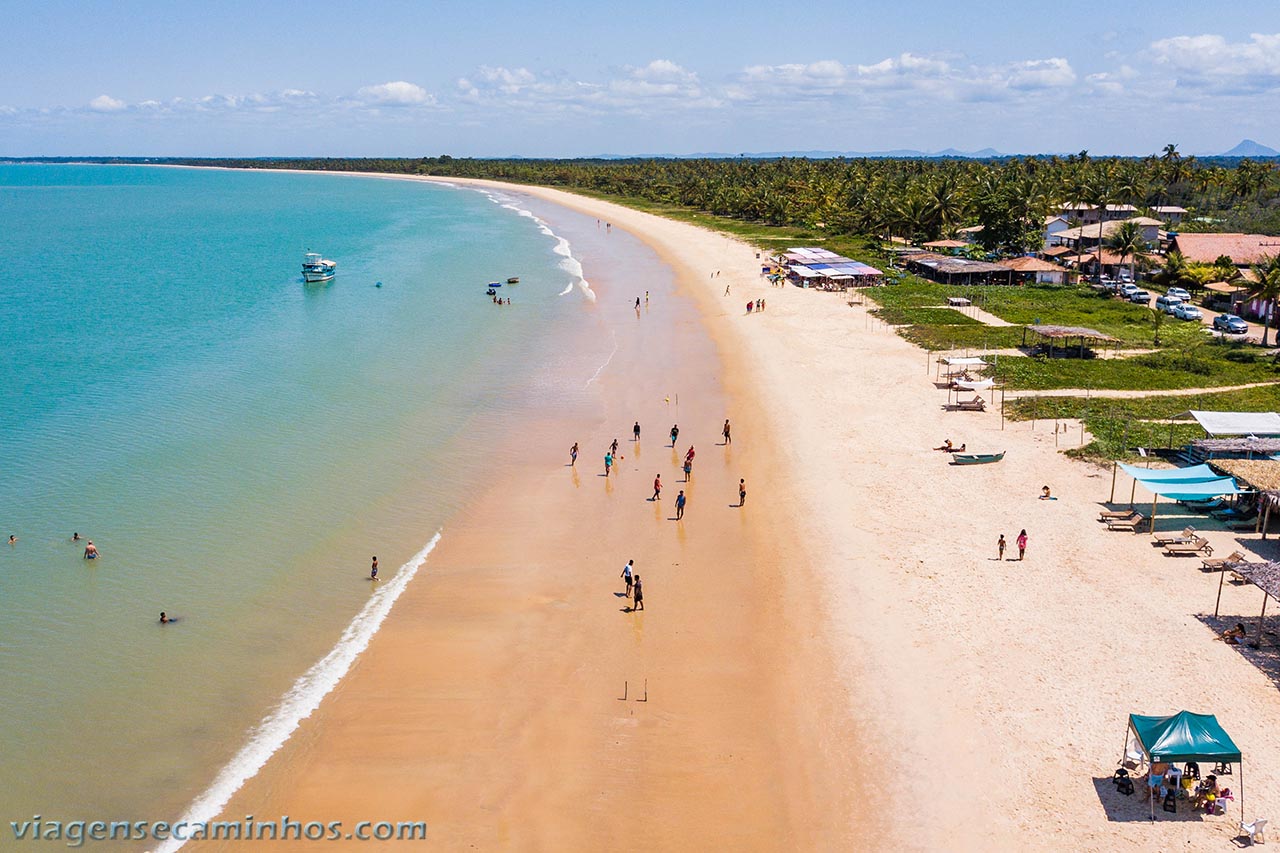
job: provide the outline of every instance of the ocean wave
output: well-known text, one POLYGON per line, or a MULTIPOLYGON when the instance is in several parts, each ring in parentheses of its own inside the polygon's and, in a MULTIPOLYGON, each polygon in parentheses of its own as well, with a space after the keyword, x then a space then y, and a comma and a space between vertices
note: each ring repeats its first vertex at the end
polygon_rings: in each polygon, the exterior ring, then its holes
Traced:
POLYGON ((572 247, 568 240, 556 234, 546 222, 525 208, 521 207, 508 197, 492 190, 481 188, 472 188, 494 203, 534 222, 541 233, 554 239, 557 243, 553 248, 554 253, 561 256, 559 267, 571 276, 570 280, 564 289, 558 295, 565 296, 577 289, 592 303, 596 302, 597 296, 584 274, 584 269, 581 263, 572 253, 572 247))
MULTIPOLYGON (((251 734, 248 741, 222 770, 207 789, 195 800, 181 820, 189 824, 206 823, 217 818, 237 791, 260 771, 270 757, 284 745, 292 734, 348 672, 356 659, 366 648, 397 600, 441 538, 442 532, 437 532, 430 541, 373 594, 364 607, 348 625, 334 648, 296 681, 273 712, 266 717, 251 734)), ((171 853, 184 845, 184 841, 170 839, 156 849, 156 853, 171 853)))

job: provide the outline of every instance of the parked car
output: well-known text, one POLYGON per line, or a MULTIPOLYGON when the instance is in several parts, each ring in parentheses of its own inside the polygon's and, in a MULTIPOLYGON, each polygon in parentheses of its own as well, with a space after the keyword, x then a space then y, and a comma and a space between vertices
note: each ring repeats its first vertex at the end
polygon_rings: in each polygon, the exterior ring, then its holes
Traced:
POLYGON ((1178 319, 1185 320, 1193 320, 1197 321, 1201 320, 1203 316, 1201 310, 1197 307, 1186 302, 1182 302, 1174 307, 1173 316, 1178 319))
POLYGON ((1248 325, 1243 319, 1236 315, 1230 314, 1220 314, 1213 320, 1213 328, 1231 334, 1246 334, 1248 331, 1248 325))
POLYGON ((1185 302, 1191 302, 1191 297, 1188 291, 1179 287, 1168 288, 1167 295, 1172 297, 1176 296, 1185 302))
POLYGON ((1124 298, 1128 298, 1131 294, 1139 289, 1137 285, 1131 283, 1121 284, 1118 290, 1119 294, 1124 298))
POLYGON ((1176 296, 1167 294, 1157 297, 1155 304, 1157 309, 1163 311, 1167 314, 1173 314, 1176 307, 1183 304, 1184 300, 1176 296))
POLYGON ((1149 292, 1142 290, 1133 290, 1127 297, 1129 301, 1138 304, 1149 305, 1151 300, 1151 295, 1149 292))

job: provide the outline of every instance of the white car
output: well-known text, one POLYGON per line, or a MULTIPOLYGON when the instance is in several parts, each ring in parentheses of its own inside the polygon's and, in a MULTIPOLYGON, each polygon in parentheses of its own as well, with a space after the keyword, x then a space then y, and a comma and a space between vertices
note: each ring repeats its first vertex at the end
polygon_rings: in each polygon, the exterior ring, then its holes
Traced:
POLYGON ((1179 297, 1169 294, 1158 296, 1155 303, 1157 309, 1162 311, 1167 314, 1173 314, 1177 306, 1181 305, 1184 301, 1179 297))
POLYGON ((1175 306, 1172 313, 1175 318, 1183 320, 1193 320, 1197 321, 1201 320, 1203 316, 1201 310, 1197 307, 1188 303, 1184 302, 1175 306))
POLYGON ((1138 285, 1130 283, 1120 285, 1118 291, 1122 298, 1128 298, 1133 293, 1139 290, 1138 285))
POLYGON ((1188 291, 1179 287, 1168 288, 1167 295, 1171 297, 1177 297, 1185 302, 1191 301, 1191 297, 1188 291))

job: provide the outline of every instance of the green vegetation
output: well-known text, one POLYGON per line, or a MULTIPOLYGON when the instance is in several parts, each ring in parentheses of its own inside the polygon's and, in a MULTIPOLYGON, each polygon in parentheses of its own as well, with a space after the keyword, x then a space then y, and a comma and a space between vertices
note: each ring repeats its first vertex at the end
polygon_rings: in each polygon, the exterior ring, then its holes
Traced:
POLYGON ((1136 457, 1136 447, 1159 448, 1178 447, 1203 436, 1203 432, 1195 422, 1169 421, 1173 417, 1191 409, 1231 411, 1274 411, 1280 408, 1280 384, 1262 387, 1197 395, 1153 396, 1120 399, 1072 397, 1034 397, 1008 398, 1004 408, 1005 416, 1014 421, 1069 419, 1082 418, 1093 439, 1090 443, 1067 451, 1069 455, 1100 461, 1136 457))
POLYGON ((979 321, 954 309, 931 307, 910 308, 894 306, 876 309, 872 312, 886 323, 897 325, 915 324, 949 326, 964 325, 983 326, 979 321))

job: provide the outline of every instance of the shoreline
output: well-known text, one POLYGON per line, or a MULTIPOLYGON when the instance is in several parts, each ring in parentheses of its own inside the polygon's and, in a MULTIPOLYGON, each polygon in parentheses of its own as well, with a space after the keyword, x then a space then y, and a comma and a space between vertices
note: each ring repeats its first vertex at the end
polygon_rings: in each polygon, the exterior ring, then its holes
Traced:
MULTIPOLYGON (((454 522, 425 568, 344 680, 260 774, 233 797, 225 813, 390 814, 433 824, 433 838, 450 846, 593 846, 637 842, 671 848, 702 838, 702 847, 732 839, 740 846, 843 846, 851 836, 836 794, 817 795, 845 772, 816 750, 805 763, 790 758, 815 722, 789 709, 793 678, 812 685, 819 670, 796 674, 796 662, 812 658, 780 645, 782 584, 767 528, 747 525, 725 497, 736 501, 736 476, 763 483, 765 447, 750 404, 721 389, 725 371, 688 296, 668 297, 665 286, 650 287, 656 298, 641 318, 619 294, 626 271, 612 268, 605 258, 586 270, 607 320, 619 333, 619 350, 598 373, 604 421, 584 440, 571 490, 563 481, 564 425, 541 424, 521 441, 532 449, 530 464, 505 475, 454 522), (647 426, 636 459, 624 459, 599 500, 594 448, 617 436, 629 458, 630 435, 620 435, 636 416, 647 426), (699 446, 695 477, 688 486, 680 482, 675 449, 657 445, 674 395, 685 440, 699 446), (647 612, 619 615, 616 574, 629 553, 646 569, 647 612), (690 489, 690 518, 681 525, 667 520, 675 490, 690 489), (735 445, 722 449, 715 434, 727 411, 737 427, 735 445), (668 483, 663 505, 647 503, 653 466, 668 483), (475 519, 475 508, 504 506, 502 530, 475 519), (569 816, 585 797, 599 804, 590 825, 569 816), (542 700, 503 687, 515 683, 536 686, 542 700), (546 778, 550 767, 574 766, 568 778, 546 778), (614 755, 619 767, 599 767, 600 755, 614 755), (406 764, 416 767, 413 784, 401 777, 406 764), (736 542, 733 555, 719 553, 726 538, 736 542), (406 660, 422 649, 432 660, 406 660), (636 836, 636 814, 649 816, 636 836), (597 661, 601 642, 611 652, 597 661)), ((687 270, 671 267, 681 292, 690 289, 687 270)), ((560 206, 535 213, 544 218, 571 215, 560 206)), ((546 201, 513 186, 501 192, 546 201)), ((768 514, 765 502, 742 509, 768 514)))
MULTIPOLYGON (((759 279, 751 248, 719 234, 558 190, 477 182, 597 216, 647 241, 676 270, 725 364, 720 380, 745 434, 763 438, 749 462, 752 503, 769 511, 751 527, 751 603, 774 602, 762 623, 776 632, 758 665, 774 695, 768 729, 779 744, 754 760, 780 773, 766 799, 785 804, 732 844, 749 848, 985 849, 1022 846, 1029 835, 1050 849, 1105 850, 1225 843, 1240 817, 1146 820, 1142 801, 1118 797, 1109 786, 1128 713, 1171 713, 1182 708, 1216 714, 1250 761, 1247 821, 1276 805, 1280 701, 1265 664, 1212 639, 1218 625, 1205 615, 1218 580, 1151 548, 1147 537, 1109 533, 1094 520, 1110 477, 1056 453, 1054 438, 1026 423, 1001 424, 998 414, 944 413, 919 350, 835 295, 771 286, 759 279), (954 469, 930 449, 946 437, 1010 454, 1001 465, 954 469), (1024 527, 1032 538, 1026 562, 992 557, 998 532, 1012 539, 1024 527), (744 318, 741 303, 763 295, 770 305, 764 315, 744 318), (706 273, 717 268, 735 293, 726 304, 706 273), (1057 502, 1035 500, 1044 482, 1052 485, 1057 502), (1152 621, 1160 624, 1161 643, 1146 641, 1152 621)), ((427 786, 416 763, 382 765, 411 775, 397 801, 468 803, 473 819, 503 823, 486 841, 501 847, 632 845, 617 800, 598 790, 580 801, 607 806, 524 822, 518 817, 562 802, 591 769, 560 758, 585 754, 552 740, 539 754, 574 778, 539 778, 530 789, 493 774, 454 795, 427 786), (603 835, 584 835, 589 821, 605 821, 603 835)), ((683 834, 634 841, 698 847, 721 802, 667 756, 646 756, 644 769, 694 802, 674 802, 651 788, 629 790, 646 820, 672 820, 683 834)), ((325 796, 316 786, 288 785, 288 769, 333 761, 332 722, 323 707, 292 757, 254 781, 266 802, 347 807, 351 787, 325 796)), ((1237 548, 1274 560, 1276 545, 1212 530, 1208 538, 1223 555, 1237 548)), ((1223 594, 1223 623, 1256 611, 1255 589, 1229 587, 1223 594)), ((601 725, 607 721, 580 707, 563 707, 557 719, 601 725)), ((475 742, 458 756, 504 761, 475 742)), ((325 704, 355 707, 345 683, 325 704)), ((387 700, 382 713, 419 715, 413 707, 387 700)), ((518 670, 522 652, 489 649, 518 670)), ((364 757, 348 752, 342 771, 358 772, 364 757)), ((1161 513, 1161 531, 1192 522, 1161 513)))

